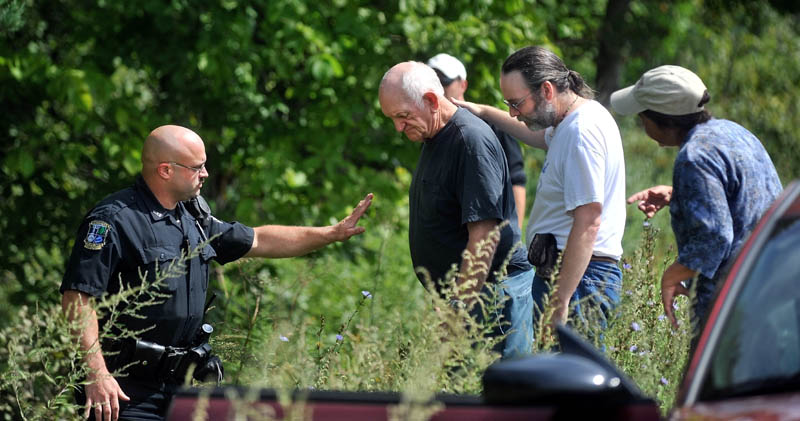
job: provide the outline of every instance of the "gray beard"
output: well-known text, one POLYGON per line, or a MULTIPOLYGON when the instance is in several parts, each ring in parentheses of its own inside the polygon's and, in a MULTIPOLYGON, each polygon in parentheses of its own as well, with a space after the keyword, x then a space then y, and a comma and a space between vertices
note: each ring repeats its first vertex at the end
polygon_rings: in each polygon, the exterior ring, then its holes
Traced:
POLYGON ((529 129, 533 131, 541 130, 555 125, 556 117, 555 108, 553 104, 540 102, 534 110, 533 116, 518 116, 519 120, 526 124, 529 129))

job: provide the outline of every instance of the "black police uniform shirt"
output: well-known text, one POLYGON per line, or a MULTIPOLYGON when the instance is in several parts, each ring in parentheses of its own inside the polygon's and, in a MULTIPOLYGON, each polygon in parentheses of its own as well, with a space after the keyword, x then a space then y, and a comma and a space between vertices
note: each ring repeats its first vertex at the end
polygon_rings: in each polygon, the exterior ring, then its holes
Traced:
MULTIPOLYGON (((469 234, 466 224, 483 220, 510 221, 501 229, 501 238, 494 255, 487 282, 492 282, 496 280, 493 274, 509 256, 510 251, 515 247, 507 268, 507 273, 531 269, 519 229, 509 173, 504 153, 494 133, 488 125, 465 109, 460 108, 445 126, 432 138, 423 143, 419 160, 412 179, 409 195, 409 240, 412 262, 415 268, 425 267, 434 282, 442 280, 454 264, 460 266, 462 253, 467 246, 469 234)), ((417 269, 419 280, 425 282, 424 275, 417 269)))
MULTIPOLYGON (((140 175, 133 187, 114 193, 103 200, 87 214, 79 229, 61 286, 60 291, 75 290, 95 297, 120 292, 120 284, 125 288, 141 285, 140 273, 145 273, 149 282, 154 282, 157 270, 163 270, 183 252, 196 250, 204 239, 196 220, 180 202, 172 212, 161 206, 140 175)), ((254 229, 239 223, 227 223, 212 217, 205 238, 213 238, 211 242, 200 250, 198 256, 186 262, 184 274, 165 279, 158 290, 167 296, 162 303, 145 307, 140 314, 145 318, 125 317, 120 319, 121 325, 134 330, 150 329, 141 334, 138 339, 171 346, 188 346, 202 322, 209 276, 209 264, 213 259, 222 264, 238 259, 252 248, 254 229)), ((106 316, 100 320, 101 325, 107 321, 106 316)))

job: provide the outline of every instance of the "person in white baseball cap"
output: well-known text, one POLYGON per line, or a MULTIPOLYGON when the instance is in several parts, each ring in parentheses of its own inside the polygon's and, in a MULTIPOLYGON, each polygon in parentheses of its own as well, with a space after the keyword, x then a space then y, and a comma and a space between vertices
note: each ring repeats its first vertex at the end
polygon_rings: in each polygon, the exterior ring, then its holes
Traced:
POLYGON ((445 53, 441 53, 431 57, 426 64, 435 70, 445 91, 445 98, 462 98, 467 88, 467 74, 466 69, 462 62, 453 56, 445 53))
POLYGON ((718 282, 724 277, 726 264, 737 252, 762 215, 782 190, 782 185, 770 158, 759 139, 743 127, 732 121, 712 118, 705 106, 711 99, 706 86, 697 74, 680 66, 664 65, 648 71, 634 85, 614 92, 610 98, 612 108, 619 114, 638 114, 648 135, 662 146, 680 148, 673 167, 673 186, 655 186, 632 195, 626 201, 635 204, 649 219, 665 206, 670 206, 671 222, 678 249, 678 259, 664 271, 661 282, 662 303, 668 318, 677 326, 673 310, 674 297, 681 294, 689 295, 686 280, 695 284, 691 318, 695 341, 700 331, 700 322, 704 321, 718 282))

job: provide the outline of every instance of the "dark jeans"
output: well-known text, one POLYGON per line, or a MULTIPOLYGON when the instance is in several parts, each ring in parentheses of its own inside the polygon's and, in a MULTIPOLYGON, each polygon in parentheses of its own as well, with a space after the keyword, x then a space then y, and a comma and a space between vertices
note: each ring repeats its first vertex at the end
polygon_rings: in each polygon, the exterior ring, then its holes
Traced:
MULTIPOLYGON (((602 332, 607 326, 607 321, 620 302, 620 294, 622 286, 622 273, 617 264, 605 261, 591 261, 570 300, 570 324, 587 334, 589 341, 602 340, 602 332), (600 336, 595 336, 593 332, 599 332, 600 336), (597 321, 597 325, 592 324, 597 321)), ((549 279, 542 278, 537 275, 533 279, 532 293, 534 304, 533 318, 535 327, 537 327, 543 311, 545 297, 549 294, 549 279)))
MULTIPOLYGON (((126 378, 116 378, 124 393, 132 399, 128 401, 119 400, 120 406, 119 420, 144 421, 160 421, 165 419, 170 404, 174 393, 177 389, 176 385, 155 384, 143 382, 126 378)), ((84 390, 81 387, 76 394, 76 401, 83 408, 86 401, 84 390)), ((95 420, 93 409, 90 413, 89 420, 95 420)))

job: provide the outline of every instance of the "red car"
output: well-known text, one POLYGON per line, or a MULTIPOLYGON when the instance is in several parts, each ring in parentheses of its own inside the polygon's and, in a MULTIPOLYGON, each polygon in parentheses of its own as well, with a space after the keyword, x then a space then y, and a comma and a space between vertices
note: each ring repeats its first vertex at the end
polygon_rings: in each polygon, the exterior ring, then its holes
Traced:
MULTIPOLYGON (((800 420, 800 182, 793 182, 763 216, 731 266, 714 302, 695 349, 690 358, 676 404, 669 417, 673 420, 800 420)), ((564 326, 558 331, 562 352, 558 354, 541 354, 522 359, 496 363, 487 369, 483 376, 484 396, 437 395, 434 402, 440 409, 432 415, 431 420, 550 420, 559 419, 660 420, 661 416, 656 402, 646 396, 602 354, 564 326)), ((296 392, 293 401, 304 401, 302 418, 317 420, 387 420, 402 401, 397 393, 315 392, 296 392)), ((206 419, 217 420, 233 419, 233 404, 225 398, 230 389, 219 388, 211 390, 185 389, 174 398, 168 420, 193 420, 197 408, 205 408, 206 419)), ((253 404, 274 419, 281 419, 291 410, 294 419, 298 409, 283 408, 277 401, 275 391, 263 390, 253 404)), ((244 388, 234 395, 248 396, 244 388)))

